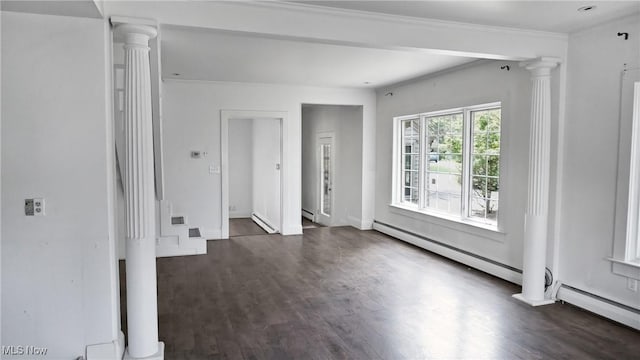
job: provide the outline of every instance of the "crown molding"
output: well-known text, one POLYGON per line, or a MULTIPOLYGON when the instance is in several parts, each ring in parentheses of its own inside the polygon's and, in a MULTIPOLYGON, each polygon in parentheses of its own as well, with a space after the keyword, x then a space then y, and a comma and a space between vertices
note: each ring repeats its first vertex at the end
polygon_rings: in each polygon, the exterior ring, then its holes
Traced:
POLYGON ((397 15, 395 14, 389 14, 377 13, 359 10, 326 7, 312 4, 297 3, 286 1, 250 1, 248 2, 235 2, 232 4, 250 7, 258 7, 287 10, 297 12, 313 13, 334 16, 338 16, 388 22, 426 26, 455 28, 469 30, 474 30, 491 32, 510 33, 518 35, 524 35, 558 39, 568 39, 568 34, 562 33, 507 27, 475 24, 445 20, 397 15))

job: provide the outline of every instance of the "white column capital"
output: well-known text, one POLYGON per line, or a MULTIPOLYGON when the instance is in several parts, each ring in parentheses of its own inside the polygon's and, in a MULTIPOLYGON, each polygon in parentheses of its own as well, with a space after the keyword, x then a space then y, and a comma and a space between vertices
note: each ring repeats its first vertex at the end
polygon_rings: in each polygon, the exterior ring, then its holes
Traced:
POLYGON ((561 63, 561 59, 556 57, 540 57, 537 58, 520 62, 519 66, 523 67, 531 72, 534 77, 545 76, 550 76, 550 71, 561 63))
POLYGON ((117 38, 121 38, 125 43, 125 45, 129 45, 148 46, 149 41, 157 36, 157 29, 153 26, 143 24, 121 23, 115 26, 114 33, 117 38))

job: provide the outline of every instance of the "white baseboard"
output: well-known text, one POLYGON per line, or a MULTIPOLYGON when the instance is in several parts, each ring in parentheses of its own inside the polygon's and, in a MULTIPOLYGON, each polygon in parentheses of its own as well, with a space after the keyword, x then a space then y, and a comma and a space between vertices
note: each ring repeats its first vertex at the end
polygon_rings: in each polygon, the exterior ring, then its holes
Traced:
POLYGON ((467 254, 458 250, 447 247, 432 241, 429 241, 422 238, 380 223, 374 223, 373 228, 378 231, 401 240, 435 253, 466 265, 510 282, 518 284, 522 284, 522 274, 518 272, 478 257, 467 254))
POLYGON ((556 296, 558 299, 587 310, 612 320, 636 329, 640 331, 640 310, 636 312, 612 301, 566 285, 561 285, 556 296))
POLYGON ((370 230, 374 229, 374 222, 372 219, 366 220, 368 219, 362 219, 361 222, 361 230, 370 230))
POLYGON ((351 216, 348 216, 348 221, 350 225, 357 228, 361 230, 369 230, 373 229, 373 221, 366 221, 362 219, 351 216))
POLYGON ((365 230, 362 226, 362 220, 359 218, 357 218, 352 216, 348 216, 347 219, 348 224, 351 226, 356 228, 360 230, 365 230))
POLYGON ((251 219, 268 233, 270 234, 277 233, 278 231, 278 226, 276 226, 266 217, 258 213, 253 212, 251 216, 251 219))
POLYGON ((301 212, 302 217, 303 217, 315 223, 314 214, 309 212, 309 211, 302 209, 301 212))
POLYGON ((121 330, 117 339, 108 343, 88 345, 85 351, 86 351, 85 356, 86 360, 122 360, 125 349, 124 344, 124 335, 121 330))
POLYGON ((249 210, 245 211, 230 211, 229 214, 229 218, 250 218, 251 216, 251 211, 249 210))
POLYGON ((201 237, 202 237, 207 240, 218 240, 223 239, 222 236, 222 230, 220 229, 201 229, 201 237))
POLYGON ((301 225, 286 225, 285 223, 285 225, 282 232, 280 233, 283 235, 301 235, 303 234, 303 230, 301 225))

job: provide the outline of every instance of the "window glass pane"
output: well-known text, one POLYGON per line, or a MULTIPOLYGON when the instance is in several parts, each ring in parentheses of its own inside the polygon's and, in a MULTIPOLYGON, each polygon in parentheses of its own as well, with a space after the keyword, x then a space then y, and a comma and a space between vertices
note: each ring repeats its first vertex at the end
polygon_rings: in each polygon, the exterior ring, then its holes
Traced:
POLYGON ((437 210, 437 192, 435 191, 427 191, 425 192, 426 196, 426 204, 425 204, 427 208, 437 210))
POLYGON ((455 114, 451 116, 451 133, 457 134, 461 134, 463 131, 463 115, 464 114, 460 113, 459 114, 455 114))
POLYGON ((474 196, 472 196, 471 199, 470 203, 471 211, 470 216, 474 218, 478 218, 482 220, 486 220, 486 214, 485 210, 487 205, 485 199, 480 197, 474 196))
POLYGON ((500 157, 499 155, 490 155, 488 156, 487 157, 487 175, 499 177, 499 173, 500 157))
POLYGON ((455 214, 461 214, 462 197, 461 194, 450 194, 449 207, 450 205, 450 213, 455 214))
POLYGON ((474 176, 473 175, 471 184, 472 190, 472 195, 476 196, 485 197, 486 195, 486 183, 487 185, 486 177, 482 176, 474 176))
POLYGON ((438 210, 442 211, 443 212, 449 212, 449 194, 444 192, 438 192, 438 207, 437 205, 438 210))
POLYGON ((426 126, 427 132, 426 137, 429 142, 429 153, 426 160, 427 166, 425 170, 425 187, 429 196, 425 207, 454 215, 461 215, 460 208, 462 189, 461 173, 462 169, 462 144, 463 136, 462 132, 463 114, 458 113, 426 118, 426 126))
POLYGON ((404 176, 404 185, 402 201, 410 203, 417 204, 419 195, 420 153, 420 119, 412 119, 410 120, 404 120, 401 122, 403 150, 402 157, 404 176))
POLYGON ((472 174, 475 175, 487 175, 487 156, 483 155, 473 155, 472 158, 473 163, 472 164, 472 174))
POLYGON ((411 155, 411 169, 414 170, 419 170, 419 155, 411 155))
POLYGON ((498 206, 499 201, 497 200, 490 200, 489 202, 489 206, 487 209, 487 214, 486 214, 488 223, 489 222, 497 222, 498 206))
POLYGON ((471 112, 472 143, 471 148, 471 172, 470 207, 468 216, 489 223, 495 224, 497 220, 498 208, 499 174, 500 152, 500 136, 501 114, 500 108, 471 112))

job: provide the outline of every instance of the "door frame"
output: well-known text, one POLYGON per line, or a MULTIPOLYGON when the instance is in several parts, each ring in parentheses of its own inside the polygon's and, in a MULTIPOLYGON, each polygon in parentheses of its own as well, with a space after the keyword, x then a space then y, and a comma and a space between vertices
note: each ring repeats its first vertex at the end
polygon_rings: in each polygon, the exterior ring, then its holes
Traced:
POLYGON ((314 222, 327 226, 331 226, 332 224, 335 200, 334 192, 335 178, 335 172, 336 168, 335 163, 336 151, 335 142, 335 133, 332 131, 321 131, 316 133, 316 150, 315 148, 317 161, 316 170, 316 174, 318 183, 316 185, 318 192, 316 198, 316 213, 314 217, 314 222), (328 222, 324 223, 322 220, 323 215, 321 210, 322 204, 322 181, 323 177, 322 170, 322 160, 321 139, 326 139, 329 138, 331 147, 330 170, 331 197, 330 202, 331 213, 328 218, 328 222))
POLYGON ((236 119, 248 119, 263 118, 278 119, 280 122, 280 216, 279 232, 282 233, 284 228, 284 190, 283 186, 285 177, 283 172, 288 164, 284 164, 283 148, 284 150, 284 130, 287 118, 287 112, 279 111, 262 111, 240 110, 221 110, 220 114, 221 124, 221 161, 220 165, 221 177, 221 239, 229 239, 229 160, 228 137, 229 121, 236 119))

